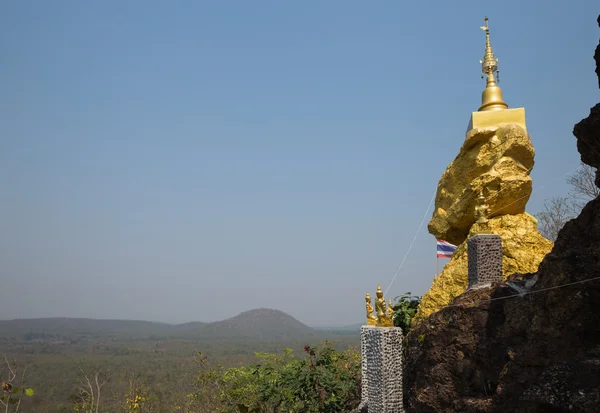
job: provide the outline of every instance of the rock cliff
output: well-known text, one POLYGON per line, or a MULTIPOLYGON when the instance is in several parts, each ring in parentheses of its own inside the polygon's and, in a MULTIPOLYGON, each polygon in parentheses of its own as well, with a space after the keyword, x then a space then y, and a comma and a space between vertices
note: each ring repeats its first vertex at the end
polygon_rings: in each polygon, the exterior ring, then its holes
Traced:
MULTIPOLYGON (((579 216, 565 225, 551 251, 542 261, 537 272, 511 275, 505 282, 486 288, 470 290, 454 300, 452 305, 434 314, 416 326, 407 337, 407 353, 405 363, 405 404, 408 412, 518 412, 522 413, 545 412, 598 412, 600 404, 600 197, 587 204, 579 216)), ((582 161, 596 168, 600 165, 600 104, 592 108, 590 115, 575 126, 574 131, 582 161)))

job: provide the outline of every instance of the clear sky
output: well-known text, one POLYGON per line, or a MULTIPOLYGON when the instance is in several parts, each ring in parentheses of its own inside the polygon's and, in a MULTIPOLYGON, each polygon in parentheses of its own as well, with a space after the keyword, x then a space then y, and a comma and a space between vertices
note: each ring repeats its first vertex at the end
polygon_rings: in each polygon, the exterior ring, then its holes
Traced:
MULTIPOLYGON (((311 325, 343 325, 364 320, 364 292, 387 287, 411 242, 440 177, 461 146, 471 112, 478 109, 483 85, 479 63, 484 51, 483 17, 489 15, 492 44, 499 61, 504 98, 510 107, 526 107, 529 131, 537 151, 529 213, 539 212, 545 199, 568 192, 563 176, 578 166, 579 158, 571 128, 600 100, 592 56, 599 37, 597 1, 271 1, 2 1, 0 15, 0 319, 58 316, 133 319, 173 322, 220 320, 259 306, 280 309, 311 325)), ((389 294, 389 299, 407 291, 422 295, 429 287, 436 269, 435 240, 425 229, 431 212, 389 294)))

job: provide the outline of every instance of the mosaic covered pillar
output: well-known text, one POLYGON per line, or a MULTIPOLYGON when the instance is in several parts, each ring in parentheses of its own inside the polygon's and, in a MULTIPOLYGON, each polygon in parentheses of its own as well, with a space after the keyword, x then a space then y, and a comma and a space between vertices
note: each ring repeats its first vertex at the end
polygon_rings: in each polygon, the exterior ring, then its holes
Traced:
POLYGON ((495 234, 479 234, 472 237, 468 240, 468 288, 481 285, 502 281, 502 240, 500 236, 495 234))
POLYGON ((362 399, 361 406, 366 406, 369 413, 404 413, 403 404, 402 373, 402 329, 397 327, 390 327, 384 328, 372 326, 363 326, 361 330, 362 378, 362 399))

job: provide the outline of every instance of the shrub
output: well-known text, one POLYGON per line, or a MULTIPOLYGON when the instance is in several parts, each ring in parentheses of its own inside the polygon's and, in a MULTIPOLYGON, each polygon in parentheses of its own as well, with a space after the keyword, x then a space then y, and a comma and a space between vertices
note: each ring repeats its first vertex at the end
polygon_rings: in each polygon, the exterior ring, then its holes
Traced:
POLYGON ((405 336, 409 332, 412 320, 416 314, 419 303, 420 303, 421 297, 411 295, 411 292, 407 292, 401 296, 395 298, 396 304, 393 306, 394 314, 393 320, 396 327, 401 327, 405 336))
MULTIPOLYGON (((190 402, 185 412, 236 412, 251 413, 266 412, 323 412, 332 413, 349 411, 357 407, 360 401, 360 354, 357 350, 337 351, 326 341, 321 347, 305 346, 306 357, 300 359, 295 357, 290 349, 284 350, 282 354, 256 353, 257 363, 224 370, 219 367, 211 370, 204 369, 199 373, 196 384, 197 391, 188 395, 190 402)), ((205 366, 206 358, 202 358, 201 365, 205 366)))

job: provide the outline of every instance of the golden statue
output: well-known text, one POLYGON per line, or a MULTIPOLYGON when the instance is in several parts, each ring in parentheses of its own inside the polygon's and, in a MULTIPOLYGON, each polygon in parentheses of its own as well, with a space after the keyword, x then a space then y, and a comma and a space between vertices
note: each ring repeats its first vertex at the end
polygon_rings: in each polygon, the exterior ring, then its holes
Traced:
POLYGON ((488 222, 489 207, 485 202, 485 197, 481 193, 477 199, 477 202, 475 208, 475 216, 477 224, 487 224, 488 222))
POLYGON ((376 301, 376 306, 375 306, 377 317, 377 322, 376 327, 394 327, 391 319, 388 315, 388 311, 385 300, 383 296, 383 292, 379 284, 378 285, 376 296, 377 296, 376 301))
POLYGON ((365 297, 366 303, 367 323, 367 325, 376 325, 377 323, 377 318, 373 313, 374 309, 372 305, 371 304, 371 297, 369 293, 367 292, 365 297))
POLYGON ((394 314, 393 304, 391 298, 388 303, 387 312, 387 318, 393 322, 394 314))

